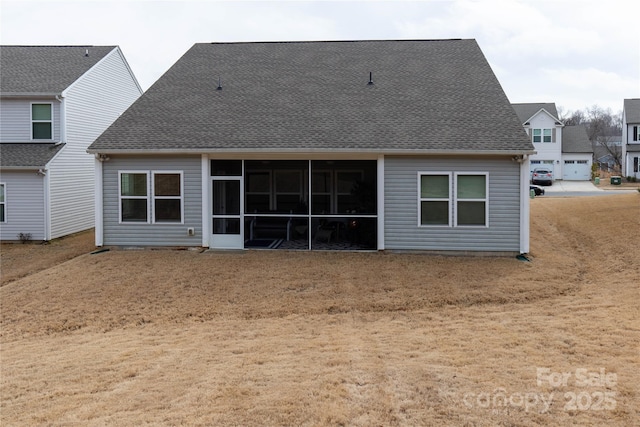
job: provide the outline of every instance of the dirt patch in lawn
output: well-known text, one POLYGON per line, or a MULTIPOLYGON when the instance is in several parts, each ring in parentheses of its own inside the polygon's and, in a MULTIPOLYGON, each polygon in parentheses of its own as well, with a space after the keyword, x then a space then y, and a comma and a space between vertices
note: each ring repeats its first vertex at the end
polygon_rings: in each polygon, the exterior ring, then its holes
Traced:
POLYGON ((157 250, 120 250, 84 255, 13 281, 0 288, 2 362, 0 419, 3 425, 46 424, 83 425, 426 425, 638 425, 640 323, 637 242, 640 231, 640 194, 603 197, 532 199, 531 263, 509 258, 450 257, 408 254, 259 251, 233 253, 157 250), (540 372, 571 373, 563 385, 536 375, 540 372), (614 374, 616 382, 597 383, 595 374, 614 374), (583 369, 595 378, 591 384, 578 381, 583 369))

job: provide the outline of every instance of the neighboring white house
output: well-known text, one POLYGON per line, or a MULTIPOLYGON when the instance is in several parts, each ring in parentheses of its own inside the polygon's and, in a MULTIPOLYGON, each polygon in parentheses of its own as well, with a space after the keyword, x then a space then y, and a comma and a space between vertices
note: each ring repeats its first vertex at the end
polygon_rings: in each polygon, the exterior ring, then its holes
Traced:
POLYGON ((0 240, 19 240, 21 235, 36 240, 48 240, 94 227, 94 157, 86 152, 87 147, 123 112, 142 94, 142 90, 118 46, 1 46, 0 117, 0 240))
POLYGON ((634 99, 625 99, 623 111, 622 158, 622 176, 631 176, 640 179, 640 99, 636 98, 634 99))
POLYGON ((593 161, 593 149, 586 130, 585 126, 565 126, 559 118, 555 103, 518 103, 512 105, 521 121, 535 148, 536 154, 531 156, 531 172, 538 167, 544 167, 552 170, 554 180, 589 180, 591 176, 591 168, 593 161))
POLYGON ((96 245, 199 246, 220 249, 269 248, 319 250, 419 250, 455 253, 528 253, 529 244, 529 156, 535 150, 475 40, 366 41, 233 43, 196 43, 158 81, 88 148, 96 157, 96 245))
POLYGON ((562 175, 562 180, 591 180, 591 169, 593 161, 593 147, 591 141, 589 140, 586 126, 582 125, 566 126, 562 129, 562 155, 561 159, 562 175))

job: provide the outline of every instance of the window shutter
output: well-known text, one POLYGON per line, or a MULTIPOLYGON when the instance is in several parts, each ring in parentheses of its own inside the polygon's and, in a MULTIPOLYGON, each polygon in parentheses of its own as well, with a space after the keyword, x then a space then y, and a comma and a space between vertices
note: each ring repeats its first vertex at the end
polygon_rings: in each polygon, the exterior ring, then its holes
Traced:
POLYGON ((638 127, 636 126, 634 126, 633 129, 633 141, 637 141, 638 139, 638 130, 637 132, 638 127))
POLYGON ((634 161, 633 165, 634 173, 637 173, 639 170, 639 157, 634 157, 634 161))
POLYGON ((551 142, 556 142, 556 128, 553 128, 552 131, 552 138, 551 142))

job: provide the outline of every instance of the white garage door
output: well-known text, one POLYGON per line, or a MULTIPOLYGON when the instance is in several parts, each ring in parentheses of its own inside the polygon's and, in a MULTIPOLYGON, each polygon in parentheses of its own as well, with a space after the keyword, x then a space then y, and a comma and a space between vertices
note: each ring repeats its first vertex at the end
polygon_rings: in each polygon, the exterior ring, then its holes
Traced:
POLYGON ((552 172, 554 181, 556 179, 557 179, 554 172, 554 161, 552 160, 532 160, 530 163, 530 179, 531 179, 533 172, 534 169, 539 168, 544 168, 548 169, 552 172))
POLYGON ((564 160, 563 177, 564 180, 590 180, 590 170, 589 165, 587 160, 564 160))

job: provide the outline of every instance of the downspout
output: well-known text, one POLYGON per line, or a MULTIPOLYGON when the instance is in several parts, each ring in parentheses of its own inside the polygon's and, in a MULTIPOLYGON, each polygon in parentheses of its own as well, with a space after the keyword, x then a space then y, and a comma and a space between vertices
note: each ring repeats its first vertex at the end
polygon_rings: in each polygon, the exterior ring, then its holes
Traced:
POLYGON ((379 155, 377 161, 377 216, 378 214, 377 223, 377 250, 385 250, 385 211, 384 190, 385 172, 384 155, 379 155))
POLYGON ((94 175, 95 196, 94 194, 95 211, 95 246, 100 247, 104 245, 103 208, 103 158, 96 154, 95 161, 94 175))
POLYGON ((520 253, 522 254, 529 253, 530 249, 530 199, 529 184, 530 156, 525 154, 519 162, 520 164, 520 174, 521 188, 520 192, 521 196, 520 205, 520 253))
POLYGON ((201 241, 201 246, 206 248, 210 246, 210 240, 211 231, 210 226, 212 215, 209 211, 210 202, 209 198, 212 193, 209 188, 211 180, 209 169, 209 160, 208 155, 202 153, 201 158, 201 204, 201 228, 202 232, 201 241))
POLYGON ((64 95, 56 95, 55 98, 60 104, 60 115, 59 119, 60 133, 60 140, 55 144, 60 144, 66 142, 66 135, 67 131, 66 126, 66 104, 64 100, 64 95))
POLYGON ((50 194, 50 175, 48 174, 46 169, 40 169, 37 173, 43 176, 43 193, 44 215, 44 241, 51 241, 51 217, 50 194))

